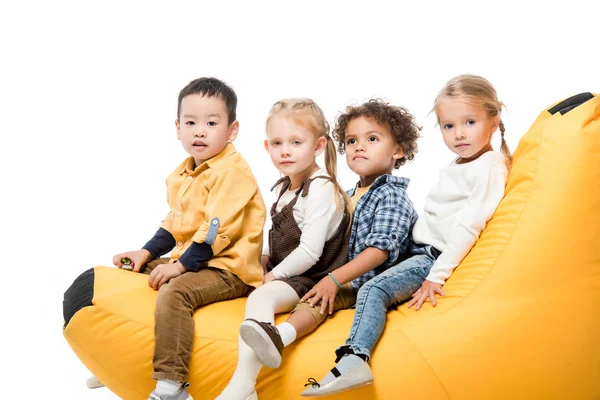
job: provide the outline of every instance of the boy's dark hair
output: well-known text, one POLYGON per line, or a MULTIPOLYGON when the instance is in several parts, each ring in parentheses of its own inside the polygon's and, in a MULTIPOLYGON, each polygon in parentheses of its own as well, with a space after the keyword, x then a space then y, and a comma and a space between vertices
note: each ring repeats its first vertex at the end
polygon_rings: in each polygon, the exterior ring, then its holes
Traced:
POLYGON ((358 106, 348 106, 344 112, 337 116, 332 135, 338 143, 338 152, 343 155, 345 151, 345 141, 346 129, 349 123, 354 119, 362 116, 376 120, 380 125, 385 126, 390 130, 393 139, 401 148, 404 154, 402 158, 396 160, 394 167, 396 169, 405 164, 407 160, 412 161, 417 151, 417 140, 420 136, 418 132, 422 129, 416 124, 415 117, 404 108, 398 106, 394 106, 380 99, 372 99, 358 106))
POLYGON ((192 81, 181 90, 178 97, 177 118, 179 120, 182 99, 188 95, 197 94, 204 96, 211 97, 215 96, 224 101, 226 105, 228 116, 228 123, 230 124, 236 120, 237 95, 232 88, 217 78, 209 77, 202 77, 192 81))

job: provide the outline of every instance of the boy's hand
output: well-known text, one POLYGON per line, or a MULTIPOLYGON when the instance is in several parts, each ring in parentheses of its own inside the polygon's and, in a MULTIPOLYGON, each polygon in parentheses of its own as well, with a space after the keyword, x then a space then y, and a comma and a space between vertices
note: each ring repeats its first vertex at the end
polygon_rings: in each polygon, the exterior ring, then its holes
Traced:
POLYGON ((302 297, 301 302, 309 300, 309 305, 313 307, 320 302, 321 306, 320 314, 326 314, 324 313, 332 314, 334 307, 334 301, 339 289, 337 285, 330 276, 326 276, 320 281, 306 294, 302 297))
POLYGON ((131 262, 130 266, 133 267, 133 272, 139 272, 143 265, 151 258, 151 254, 145 249, 140 249, 142 250, 129 251, 122 253, 117 254, 113 256, 113 264, 119 268, 123 268, 122 258, 130 258, 131 262))
POLYGON ((148 281, 149 284, 153 289, 158 290, 162 285, 166 283, 173 278, 177 277, 181 275, 188 270, 178 261, 174 263, 161 264, 154 268, 149 276, 148 281))
POLYGON ((266 255, 262 255, 261 258, 261 264, 263 268, 263 272, 266 276, 267 272, 267 263, 269 262, 270 258, 270 256, 266 255))
POLYGON ((417 312, 421 307, 424 302, 429 298, 434 308, 436 304, 435 294, 445 295, 442 289, 443 284, 436 283, 426 280, 425 280, 422 285, 412 296, 413 298, 409 301, 408 306, 410 309, 414 304, 417 312))
POLYGON ((274 280, 275 278, 273 273, 271 272, 270 272, 264 275, 264 283, 267 283, 274 280))

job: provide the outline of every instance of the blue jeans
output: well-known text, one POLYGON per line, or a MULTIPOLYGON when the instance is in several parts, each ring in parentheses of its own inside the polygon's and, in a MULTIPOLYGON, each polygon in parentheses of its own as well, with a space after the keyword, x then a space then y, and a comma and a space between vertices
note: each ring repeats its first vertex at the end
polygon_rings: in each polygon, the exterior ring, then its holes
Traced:
POLYGON ((354 354, 362 354, 370 358, 372 352, 384 329, 386 321, 386 314, 389 307, 407 300, 419 289, 429 272, 440 252, 431 246, 425 246, 415 250, 411 257, 379 274, 363 285, 357 294, 356 309, 350 336, 346 341, 346 345, 336 351, 340 357, 340 350, 344 347, 351 349, 354 354))

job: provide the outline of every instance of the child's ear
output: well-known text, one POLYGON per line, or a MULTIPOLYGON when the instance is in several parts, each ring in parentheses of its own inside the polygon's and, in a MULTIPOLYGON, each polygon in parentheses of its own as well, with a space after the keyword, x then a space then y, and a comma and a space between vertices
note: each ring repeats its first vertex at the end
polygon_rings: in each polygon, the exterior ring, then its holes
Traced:
POLYGON ((178 119, 176 119, 175 122, 177 138, 179 140, 181 140, 180 125, 180 123, 178 119))
POLYGON ((315 150, 315 156, 318 156, 324 151, 327 144, 327 140, 326 137, 322 136, 317 139, 315 150))
POLYGON ((404 153, 401 147, 397 145, 396 146, 396 150, 394 153, 392 158, 396 160, 404 157, 404 153))
POLYGON ((264 147, 267 152, 269 151, 268 142, 268 141, 266 138, 264 141, 264 147))
POLYGON ((494 132, 498 129, 500 120, 499 116, 495 117, 494 116, 492 123, 492 132, 494 132))
POLYGON ((239 124, 238 120, 236 120, 230 125, 229 130, 229 135, 228 139, 230 142, 234 141, 237 137, 239 129, 239 124))

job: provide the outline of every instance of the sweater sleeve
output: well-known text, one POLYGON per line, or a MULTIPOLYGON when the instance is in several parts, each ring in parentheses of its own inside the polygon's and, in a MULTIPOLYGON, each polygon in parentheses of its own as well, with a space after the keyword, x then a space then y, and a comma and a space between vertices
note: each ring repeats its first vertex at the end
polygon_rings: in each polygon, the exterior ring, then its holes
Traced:
POLYGON ((323 185, 317 180, 312 184, 304 205, 304 217, 301 237, 299 246, 294 250, 280 263, 272 271, 276 278, 287 278, 300 275, 317 263, 323 252, 324 245, 327 240, 328 232, 337 230, 343 219, 343 210, 337 210, 335 197, 339 195, 334 185, 328 181, 323 185))
POLYGON ((465 204, 461 219, 457 225, 456 231, 452 233, 447 246, 432 267, 426 279, 434 283, 444 284, 453 271, 472 248, 495 211, 504 194, 507 172, 506 166, 493 162, 481 170, 477 179, 477 183, 465 204))
POLYGON ((153 258, 158 258, 172 250, 175 245, 175 240, 173 236, 170 232, 165 229, 161 227, 155 234, 142 248, 146 250, 150 253, 153 258))

